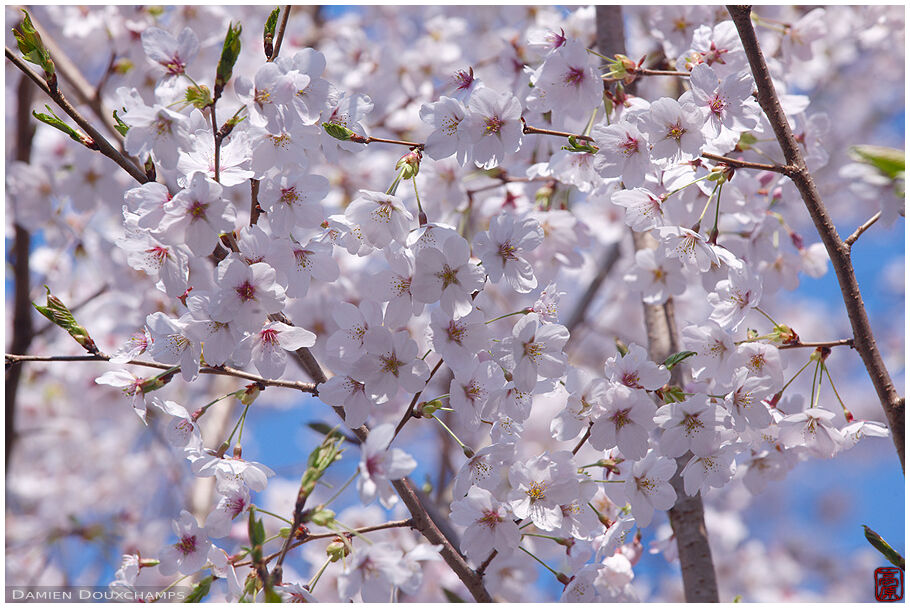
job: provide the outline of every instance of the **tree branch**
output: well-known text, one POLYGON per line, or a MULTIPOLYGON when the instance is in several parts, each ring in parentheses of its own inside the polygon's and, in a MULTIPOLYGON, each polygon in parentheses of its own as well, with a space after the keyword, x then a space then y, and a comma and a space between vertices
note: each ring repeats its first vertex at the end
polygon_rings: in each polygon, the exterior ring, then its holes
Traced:
MULTIPOLYGON (((27 351, 34 337, 34 330, 30 292, 30 266, 29 262, 31 239, 30 232, 17 223, 14 227, 14 240, 12 250, 14 303, 13 310, 12 334, 9 350, 15 353, 23 353, 27 351)), ((34 131, 34 126, 29 120, 34 91, 27 78, 22 76, 17 86, 15 149, 15 160, 27 163, 30 161, 34 131)), ((5 469, 9 471, 12 449, 17 439, 16 428, 16 403, 22 371, 22 366, 7 371, 5 391, 5 469)))
POLYGON ((280 51, 292 7, 292 5, 286 5, 283 10, 282 16, 276 32, 272 53, 267 62, 273 62, 277 57, 280 51))
MULTIPOLYGON (((91 109, 107 130, 118 143, 121 150, 124 139, 114 126, 112 111, 104 105, 101 96, 101 90, 110 72, 110 66, 97 87, 91 85, 78 68, 69 57, 59 46, 34 15, 30 14, 31 22, 39 32, 44 43, 55 64, 56 70, 72 87, 76 99, 91 109)), ((113 63, 114 57, 112 57, 111 66, 113 63)))
POLYGON ((791 166, 783 166, 746 161, 708 153, 704 153, 700 156, 707 159, 722 163, 731 167, 738 168, 745 168, 775 172, 786 175, 790 175, 796 169, 791 166))
POLYGON ((111 145, 97 129, 93 126, 70 104, 59 90, 52 91, 42 77, 38 75, 21 60, 9 47, 5 47, 5 52, 7 59, 26 75, 68 115, 76 122, 79 126, 93 141, 100 152, 115 162, 141 184, 150 181, 143 170, 111 145))
POLYGON ((771 76, 751 24, 751 6, 727 6, 728 10, 740 36, 758 89, 757 99, 771 125, 788 165, 796 168, 789 176, 797 188, 821 238, 834 268, 854 335, 854 346, 863 361, 883 408, 903 471, 905 463, 904 399, 897 393, 877 346, 860 291, 850 256, 850 245, 841 239, 823 203, 778 99, 771 76))
MULTIPOLYGON (((685 495, 681 471, 687 459, 686 455, 677 459, 677 470, 670 482, 677 494, 676 504, 668 513, 677 544, 686 602, 718 602, 718 595, 716 577, 704 519, 704 510, 700 492, 692 497, 685 495)), ((672 300, 663 306, 643 304, 648 343, 649 357, 655 361, 664 361, 671 353, 679 351, 672 300)), ((597 5, 595 10, 599 51, 605 55, 625 54, 625 42, 621 7, 597 5)), ((632 232, 636 249, 648 247, 649 236, 644 233, 632 232)), ((671 381, 681 384, 682 365, 673 367, 671 381)))
MULTIPOLYGON (((315 384, 264 378, 244 371, 229 367, 200 366, 199 373, 206 374, 235 377, 268 386, 296 389, 308 393, 316 394, 317 390, 315 384)), ((106 355, 89 355, 53 356, 5 354, 6 366, 12 367, 21 362, 79 362, 110 361, 110 357, 106 355)), ((175 366, 156 362, 140 360, 131 360, 124 363, 126 364, 165 370, 173 368, 175 366)))
POLYGON ((862 234, 878 221, 881 216, 881 211, 879 211, 868 220, 857 228, 844 242, 847 247, 852 248, 852 246, 862 234))
POLYGON ((792 344, 784 344, 777 347, 779 350, 783 350, 799 348, 829 348, 839 346, 847 346, 854 347, 854 339, 842 339, 840 340, 822 342, 804 342, 800 341, 792 344))

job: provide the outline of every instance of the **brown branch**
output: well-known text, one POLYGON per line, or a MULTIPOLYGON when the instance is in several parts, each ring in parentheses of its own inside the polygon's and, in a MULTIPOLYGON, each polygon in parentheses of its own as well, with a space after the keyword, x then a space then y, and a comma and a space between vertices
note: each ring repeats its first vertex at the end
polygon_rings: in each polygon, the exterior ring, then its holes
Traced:
POLYGON ((423 143, 401 140, 389 139, 371 136, 365 137, 355 134, 350 137, 352 142, 365 144, 376 143, 386 143, 405 146, 411 148, 416 148, 422 150, 425 148, 423 143))
POLYGON ((116 129, 111 110, 104 105, 101 96, 101 92, 111 72, 116 55, 112 55, 109 65, 97 87, 91 85, 80 70, 60 47, 34 15, 30 14, 32 23, 41 35, 42 40, 53 60, 57 71, 72 87, 74 95, 78 102, 89 107, 111 135, 118 142, 121 152, 124 138, 116 129))
POLYGON ((260 185, 260 181, 255 179, 250 179, 251 193, 250 216, 249 226, 257 224, 260 215, 262 211, 258 200, 258 196, 260 185))
POLYGON ((563 137, 573 137, 580 140, 587 141, 594 141, 593 137, 585 135, 553 130, 535 127, 524 123, 523 128, 523 134, 539 134, 563 137))
MULTIPOLYGON (((15 353, 23 353, 27 351, 34 337, 34 330, 30 292, 30 257, 31 234, 17 222, 14 226, 14 238, 12 251, 14 303, 13 308, 12 334, 9 350, 15 353)), ((17 86, 15 148, 15 160, 28 163, 30 161, 34 131, 34 126, 29 119, 34 92, 26 77, 22 76, 17 86)), ((5 469, 9 471, 12 449, 17 439, 16 428, 16 401, 23 367, 18 366, 6 372, 5 401, 5 469)))
POLYGON ((591 435, 591 431, 592 423, 590 423, 586 429, 584 434, 576 446, 573 448, 572 453, 573 455, 577 454, 591 435))
MULTIPOLYGON (((681 472, 688 458, 688 454, 676 459, 677 470, 670 482, 677 494, 676 504, 667 512, 676 538, 686 602, 719 602, 716 575, 704 519, 704 509, 700 492, 692 497, 685 494, 681 472)), ((664 306, 643 304, 649 355, 653 361, 663 361, 671 354, 679 350, 674 311, 671 298, 664 306)), ((624 34, 622 28, 622 7, 597 5, 596 10, 599 51, 605 55, 625 54, 624 34)), ((636 249, 649 247, 648 234, 632 232, 636 249)), ((673 367, 671 381, 681 385, 683 365, 673 367)))
MULTIPOLYGON (((338 538, 342 536, 350 537, 375 531, 404 527, 413 527, 413 519, 397 520, 375 525, 353 529, 356 534, 348 531, 314 534, 308 534, 303 538, 292 544, 289 548, 293 549, 315 540, 331 538, 338 538)), ((264 557, 265 562, 267 563, 280 556, 281 550, 264 557)), ((251 564, 251 561, 242 561, 233 564, 234 567, 238 567, 251 564)))
POLYGON ((7 59, 26 75, 68 115, 76 122, 79 126, 92 140, 100 152, 115 162, 141 184, 150 181, 144 171, 118 150, 68 102, 59 89, 52 91, 42 77, 38 75, 8 47, 4 47, 7 59))
POLYGON ((273 62, 277 57, 280 51, 292 7, 291 5, 286 5, 283 10, 282 16, 276 34, 272 52, 267 62, 273 62))
POLYGON ((690 73, 683 71, 663 70, 643 68, 635 68, 629 71, 638 76, 663 76, 686 77, 686 78, 690 77, 690 73))
MULTIPOLYGON (((92 301, 105 293, 110 289, 109 285, 105 284, 95 292, 69 308, 74 313, 92 301)), ((52 323, 47 323, 34 333, 34 337, 38 337, 58 326, 52 323)))
POLYGON ((613 243, 607 248, 599 265, 597 273, 580 299, 568 321, 566 326, 571 336, 576 328, 584 321, 587 311, 604 281, 611 271, 620 257, 620 248, 619 243, 613 243))
POLYGON ((782 174, 789 175, 795 171, 795 167, 791 166, 785 166, 751 162, 727 157, 710 153, 704 153, 700 156, 707 159, 722 163, 731 167, 738 168, 744 168, 768 171, 782 174))
MULTIPOLYGON (((270 379, 229 367, 200 366, 199 373, 234 377, 247 380, 268 386, 290 388, 313 394, 318 393, 315 384, 301 382, 270 379)), ((5 354, 6 365, 12 368, 23 362, 77 362, 110 361, 110 357, 106 355, 53 355, 49 356, 33 355, 5 354)), ((131 360, 124 363, 126 364, 165 370, 171 369, 175 366, 156 362, 140 360, 131 360)))
POLYGON ((843 340, 838 340, 823 342, 799 342, 791 344, 785 344, 777 346, 779 350, 783 350, 799 348, 829 348, 839 346, 849 346, 854 349, 854 339, 841 339, 843 340))
POLYGON ((771 125, 788 165, 795 167, 795 171, 789 176, 798 190, 827 251, 839 283, 848 316, 853 330, 854 346, 862 359, 883 408, 903 471, 905 462, 904 399, 897 392, 876 344, 874 334, 862 298, 850 256, 850 245, 841 240, 836 228, 823 203, 778 99, 772 79, 752 26, 750 6, 727 6, 728 10, 737 29, 748 59, 758 90, 757 99, 771 125))
POLYGON ((881 211, 879 211, 868 220, 857 228, 851 235, 844 240, 845 246, 852 248, 852 246, 862 234, 878 221, 881 216, 881 211))
POLYGON ((419 398, 443 363, 443 359, 440 358, 439 362, 434 367, 431 371, 424 387, 414 395, 410 403, 406 409, 395 430, 393 438, 400 432, 410 418, 415 415, 414 408, 419 398))

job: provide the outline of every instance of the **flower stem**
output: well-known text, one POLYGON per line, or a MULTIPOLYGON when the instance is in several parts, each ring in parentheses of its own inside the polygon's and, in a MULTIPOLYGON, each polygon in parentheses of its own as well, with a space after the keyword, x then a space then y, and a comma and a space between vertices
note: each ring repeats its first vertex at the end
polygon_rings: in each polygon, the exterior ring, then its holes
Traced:
POLYGON ((282 516, 253 505, 251 508, 263 513, 269 515, 285 522, 292 526, 293 526, 293 522, 282 516))
POLYGON ((708 174, 699 178, 672 191, 662 196, 663 201, 665 201, 671 196, 693 185, 710 177, 710 174, 708 174))
POLYGON ((402 178, 405 169, 403 167, 398 174, 388 189, 387 188, 386 194, 391 195, 395 195, 398 186, 402 178))
POLYGON ((466 454, 469 451, 473 452, 473 450, 464 444, 450 428, 439 418, 434 414, 430 416, 437 421, 449 434, 459 445, 466 454))
POLYGON ((315 575, 307 585, 309 592, 312 593, 316 585, 324 572, 332 561, 331 558, 327 558, 315 575))
POLYGON ((560 579, 561 577, 560 573, 555 570, 548 565, 532 553, 525 548, 519 544, 519 548, 548 570, 555 576, 560 579))
POLYGON ((851 417, 848 410, 845 405, 843 401, 839 395, 833 382, 833 380, 827 367, 822 361, 821 363, 822 369, 827 376, 832 389, 835 394, 838 401, 843 409, 846 421, 850 422, 851 417))
POLYGON ((765 317, 772 323, 774 327, 779 327, 779 324, 767 313, 757 306, 755 306, 754 309, 765 317))
POLYGON ((529 313, 530 311, 526 309, 521 310, 509 313, 503 315, 487 321, 486 320, 485 324, 489 324, 502 319, 513 316, 520 315, 524 315, 529 313))
POLYGON ((355 471, 353 475, 331 496, 328 500, 321 504, 320 508, 325 508, 337 498, 359 475, 359 471, 355 471))

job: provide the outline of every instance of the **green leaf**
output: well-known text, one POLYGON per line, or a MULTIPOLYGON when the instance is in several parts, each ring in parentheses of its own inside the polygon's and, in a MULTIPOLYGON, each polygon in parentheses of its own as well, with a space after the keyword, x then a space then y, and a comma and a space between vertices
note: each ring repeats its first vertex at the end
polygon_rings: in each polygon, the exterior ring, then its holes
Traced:
POLYGON ((327 122, 323 122, 322 125, 326 132, 332 137, 341 141, 349 141, 356 135, 352 130, 342 125, 327 122))
POLYGON ((264 591, 265 599, 266 603, 283 603, 281 596, 277 593, 271 585, 267 585, 264 591))
POLYGON ((857 145, 850 148, 851 154, 858 160, 872 166, 890 179, 895 180, 903 177, 905 170, 905 154, 904 150, 880 146, 866 145, 857 145))
POLYGON ((61 300, 55 296, 51 294, 49 288, 45 285, 47 293, 45 306, 43 306, 33 303, 34 307, 51 322, 67 331, 84 349, 93 354, 100 354, 99 350, 85 328, 78 324, 71 312, 61 300))
POLYGON ((42 68, 45 73, 45 77, 49 84, 52 79, 56 83, 54 64, 40 36, 31 21, 29 13, 23 9, 23 19, 19 30, 15 29, 12 30, 19 49, 25 60, 42 68))
POLYGON ((200 603, 206 597, 210 590, 211 585, 214 580, 214 576, 210 575, 201 580, 194 586, 192 590, 183 601, 186 603, 200 603))
POLYGON ((448 589, 443 587, 442 589, 443 593, 448 601, 448 602, 453 603, 464 603, 464 600, 454 592, 448 589))
POLYGON ((905 559, 895 550, 877 533, 867 526, 863 525, 865 536, 869 543, 885 557, 890 562, 902 570, 905 570, 905 559))
POLYGON ((36 111, 31 112, 37 120, 55 128, 68 135, 70 138, 79 143, 90 147, 94 145, 93 139, 66 124, 63 120, 54 113, 50 106, 46 105, 46 108, 51 115, 36 112, 36 111))
POLYGON ((278 21, 280 11, 280 7, 276 7, 270 14, 264 26, 263 35, 264 50, 266 59, 270 59, 274 49, 273 44, 274 37, 278 21))
POLYGON ((248 524, 248 533, 251 545, 251 553, 253 562, 258 562, 262 556, 262 545, 266 538, 264 526, 262 519, 255 518, 255 509, 250 509, 248 524))
POLYGON ((670 370, 677 365, 686 359, 697 354, 696 352, 692 351, 681 351, 669 356, 665 361, 663 365, 669 370, 670 370))
POLYGON ((220 97, 224 87, 231 77, 233 68, 239 56, 241 45, 240 35, 242 30, 242 26, 239 22, 235 28, 230 22, 223 44, 222 53, 217 67, 214 91, 214 97, 216 100, 220 97))
POLYGON ((113 111, 113 116, 115 123, 115 128, 121 135, 126 136, 128 132, 130 127, 124 123, 117 113, 117 109, 113 111))

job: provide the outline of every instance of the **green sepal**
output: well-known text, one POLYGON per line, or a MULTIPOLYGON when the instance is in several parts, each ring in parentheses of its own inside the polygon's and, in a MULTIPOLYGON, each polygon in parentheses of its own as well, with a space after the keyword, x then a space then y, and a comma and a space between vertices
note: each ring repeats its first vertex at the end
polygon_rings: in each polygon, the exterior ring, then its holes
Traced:
POLYGON ((185 603, 201 603, 210 591, 211 585, 214 580, 214 576, 209 575, 198 582, 192 589, 192 590, 183 601, 185 603))
POLYGON ((865 537, 872 546, 877 550, 891 563, 903 570, 905 569, 905 558, 895 550, 877 533, 867 526, 863 525, 865 537))
POLYGON ((84 349, 93 354, 100 354, 100 351, 95 344, 86 329, 78 324, 71 312, 61 300, 55 296, 51 294, 49 288, 45 285, 47 293, 45 307, 32 302, 32 305, 44 316, 53 323, 67 331, 84 349))
POLYGON ((200 110, 204 109, 213 104, 213 99, 210 90, 204 85, 192 85, 185 91, 184 101, 187 105, 191 105, 200 110))
POLYGON ((240 35, 242 30, 242 26, 239 22, 235 27, 230 22, 224 40, 221 56, 217 68, 214 89, 214 98, 216 101, 220 97, 224 87, 231 78, 233 68, 239 56, 241 45, 240 35))
POLYGON ((50 114, 39 113, 33 110, 32 113, 35 118, 41 122, 57 129, 67 135, 76 142, 89 147, 94 147, 94 141, 88 136, 66 124, 60 117, 56 115, 49 105, 44 105, 50 114))

